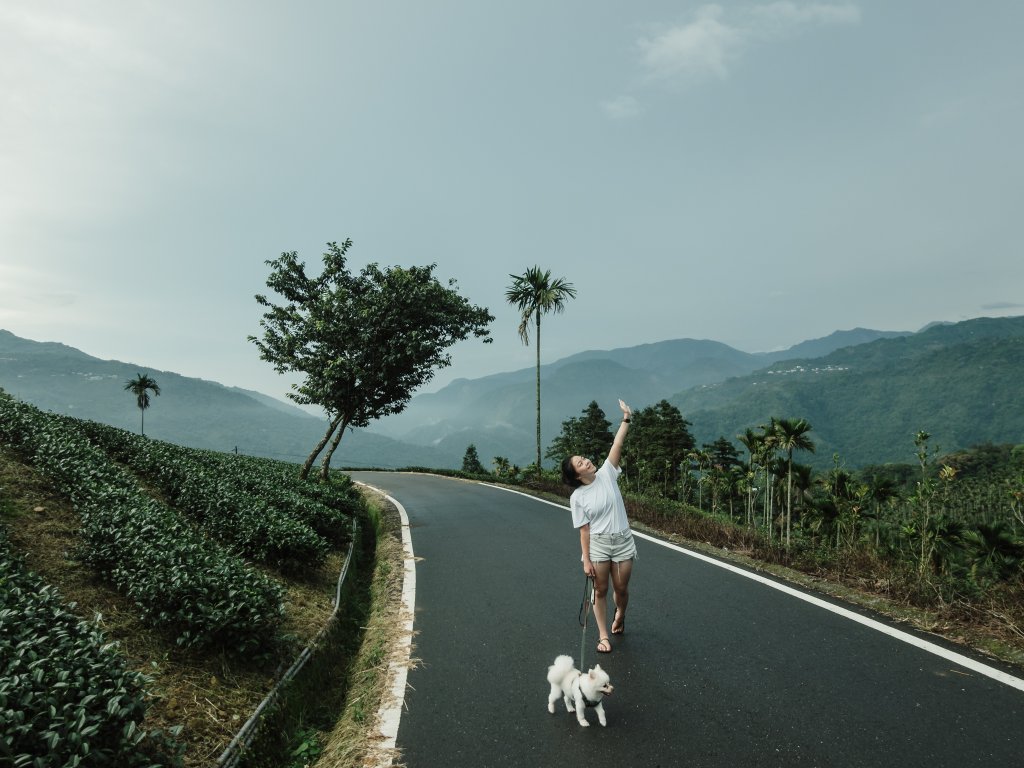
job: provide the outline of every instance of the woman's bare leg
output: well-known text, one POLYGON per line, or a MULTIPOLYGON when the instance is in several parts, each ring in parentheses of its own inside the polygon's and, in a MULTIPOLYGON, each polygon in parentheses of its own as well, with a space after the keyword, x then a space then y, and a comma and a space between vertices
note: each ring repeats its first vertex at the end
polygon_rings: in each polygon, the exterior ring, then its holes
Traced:
MULTIPOLYGON (((594 586, 595 594, 593 610, 595 621, 598 631, 599 638, 604 639, 608 638, 607 625, 607 598, 609 582, 609 577, 612 565, 611 561, 593 562, 595 573, 594 586)), ((608 648, 612 647, 609 642, 608 648)))
POLYGON ((614 602, 616 610, 615 616, 611 626, 611 632, 618 635, 624 631, 624 621, 629 599, 629 591, 628 587, 633 564, 633 559, 617 563, 613 563, 610 569, 610 574, 614 595, 614 602))

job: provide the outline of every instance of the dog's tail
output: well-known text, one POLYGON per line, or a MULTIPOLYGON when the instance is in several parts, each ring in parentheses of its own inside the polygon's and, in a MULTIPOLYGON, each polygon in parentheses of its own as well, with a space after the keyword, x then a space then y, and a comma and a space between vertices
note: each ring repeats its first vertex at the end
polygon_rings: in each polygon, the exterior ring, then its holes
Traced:
POLYGON ((549 669, 547 679, 550 684, 559 684, 568 672, 574 668, 574 663, 572 657, 565 655, 559 655, 549 669))

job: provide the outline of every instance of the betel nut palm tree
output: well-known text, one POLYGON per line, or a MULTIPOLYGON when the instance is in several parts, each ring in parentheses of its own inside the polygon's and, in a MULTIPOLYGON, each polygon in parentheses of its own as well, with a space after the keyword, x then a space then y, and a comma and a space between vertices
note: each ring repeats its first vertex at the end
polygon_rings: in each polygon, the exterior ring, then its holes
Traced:
POLYGON ((160 388, 156 381, 149 376, 138 373, 135 379, 130 379, 125 385, 124 390, 132 392, 137 398, 137 405, 140 410, 141 416, 141 434, 144 435, 144 412, 150 405, 150 400, 149 393, 151 390, 154 396, 160 396, 160 388))
POLYGON ((786 454, 787 464, 787 498, 785 531, 786 547, 790 546, 792 511, 792 492, 793 454, 794 450, 803 450, 814 452, 816 446, 805 434, 813 429, 806 419, 773 419, 772 425, 776 448, 786 454))
POLYGON ((550 270, 542 270, 537 266, 528 269, 521 275, 509 274, 513 281, 506 291, 506 301, 521 312, 521 321, 518 328, 519 335, 525 345, 529 346, 529 332, 531 321, 535 324, 536 330, 535 346, 536 350, 536 472, 541 473, 541 409, 540 386, 540 350, 541 316, 550 312, 560 313, 564 310, 566 302, 576 296, 576 291, 572 284, 561 278, 552 279, 550 270))

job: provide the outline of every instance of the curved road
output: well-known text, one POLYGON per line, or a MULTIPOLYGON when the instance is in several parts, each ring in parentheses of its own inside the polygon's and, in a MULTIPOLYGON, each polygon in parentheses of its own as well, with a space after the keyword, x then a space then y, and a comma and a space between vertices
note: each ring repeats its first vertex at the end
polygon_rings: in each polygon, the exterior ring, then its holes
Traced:
POLYGON ((601 663, 616 690, 605 705, 609 726, 602 728, 589 710, 590 728, 581 728, 569 712, 548 713, 546 671, 556 655, 567 653, 579 662, 582 632, 577 620, 584 584, 576 535, 567 509, 496 487, 425 475, 354 472, 352 478, 385 491, 407 509, 416 559, 415 656, 421 662, 410 673, 396 741, 408 768, 517 766, 660 767, 814 766, 821 768, 1024 766, 1024 684, 1019 670, 961 657, 935 637, 916 635, 923 648, 880 630, 886 620, 846 605, 844 615, 799 597, 729 568, 647 537, 639 539, 625 636, 614 637, 614 653, 598 656, 592 621, 584 649, 586 666, 601 663))

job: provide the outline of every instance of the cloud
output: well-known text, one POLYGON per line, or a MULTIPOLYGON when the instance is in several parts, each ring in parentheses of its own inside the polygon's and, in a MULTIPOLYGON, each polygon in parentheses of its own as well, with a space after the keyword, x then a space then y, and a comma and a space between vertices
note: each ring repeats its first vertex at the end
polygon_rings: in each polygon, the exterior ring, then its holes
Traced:
POLYGON ((689 21, 668 27, 637 41, 642 66, 650 80, 676 83, 698 81, 714 78, 725 80, 752 45, 786 38, 812 27, 857 24, 861 18, 858 6, 848 3, 840 4, 798 3, 785 0, 760 5, 726 8, 718 4, 708 4, 697 9, 689 21))
POLYGON ((1012 310, 1024 308, 1024 304, 1009 302, 996 302, 992 303, 981 305, 981 310, 1012 310))
POLYGON ((601 106, 605 113, 612 119, 623 120, 633 118, 639 115, 642 111, 641 106, 635 98, 627 95, 602 102, 601 106))
POLYGON ((709 5, 698 9, 694 20, 685 24, 668 28, 653 38, 641 38, 638 42, 642 63, 649 75, 656 79, 697 78, 712 75, 722 78, 727 76, 730 62, 737 57, 743 44, 743 31, 723 21, 724 11, 719 5, 709 5))
POLYGON ((783 32, 787 32, 808 25, 836 25, 857 24, 860 20, 860 10, 858 6, 847 3, 835 5, 814 3, 802 4, 785 0, 753 7, 749 12, 753 27, 762 33, 775 29, 783 32))

